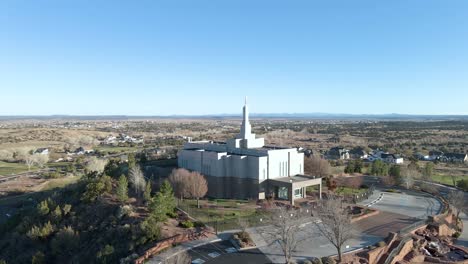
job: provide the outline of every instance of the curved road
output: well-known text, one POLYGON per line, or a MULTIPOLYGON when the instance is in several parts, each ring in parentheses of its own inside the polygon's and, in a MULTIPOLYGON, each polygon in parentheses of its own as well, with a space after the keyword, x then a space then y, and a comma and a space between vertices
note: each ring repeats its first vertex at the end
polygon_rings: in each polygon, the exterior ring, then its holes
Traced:
MULTIPOLYGON (((441 209, 441 205, 439 201, 430 195, 405 190, 400 193, 389 193, 382 190, 376 189, 373 195, 359 204, 366 205, 376 201, 371 207, 382 211, 378 215, 361 220, 354 224, 359 234, 353 239, 348 242, 343 251, 346 252, 358 249, 370 245, 372 245, 386 237, 389 232, 398 232, 403 228, 425 218, 429 215, 433 215, 438 214, 441 209), (381 193, 383 193, 382 199, 378 199, 381 193)), ((321 235, 314 224, 309 224, 304 226, 303 232, 300 234, 300 238, 305 240, 298 248, 293 256, 298 260, 313 257, 322 257, 336 254, 336 250, 326 238, 321 235)), ((272 227, 260 227, 249 230, 260 251, 270 258, 273 263, 283 263, 285 261, 278 244, 272 241, 268 234, 267 229, 272 227)))

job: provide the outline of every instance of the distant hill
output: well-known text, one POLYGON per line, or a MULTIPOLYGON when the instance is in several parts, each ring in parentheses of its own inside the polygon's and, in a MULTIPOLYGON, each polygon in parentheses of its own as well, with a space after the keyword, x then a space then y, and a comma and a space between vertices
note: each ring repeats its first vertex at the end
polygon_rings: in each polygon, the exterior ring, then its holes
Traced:
MULTIPOLYGON (((468 120, 468 115, 424 115, 402 114, 356 114, 328 113, 254 113, 250 114, 250 118, 275 119, 325 119, 376 120, 468 120)), ((211 115, 163 115, 143 116, 121 115, 94 115, 96 116, 62 115, 34 116, 35 115, 13 116, 0 116, 0 121, 15 120, 125 120, 148 119, 220 119, 241 118, 241 114, 215 114, 211 115)))

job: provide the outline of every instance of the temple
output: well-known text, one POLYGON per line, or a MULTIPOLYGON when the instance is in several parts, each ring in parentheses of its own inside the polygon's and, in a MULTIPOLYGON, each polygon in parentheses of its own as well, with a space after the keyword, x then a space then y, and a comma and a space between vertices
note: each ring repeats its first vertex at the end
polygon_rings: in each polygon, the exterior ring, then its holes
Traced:
POLYGON ((265 199, 268 195, 280 199, 289 200, 293 204, 295 199, 306 197, 306 186, 319 185, 321 191, 321 178, 303 175, 304 171, 304 155, 295 148, 272 146, 265 146, 264 138, 257 138, 252 132, 252 128, 249 119, 249 112, 246 98, 243 110, 243 118, 240 132, 235 138, 227 140, 227 142, 201 141, 192 142, 190 139, 178 153, 178 167, 199 172, 205 176, 208 182, 208 197, 239 199, 265 199))

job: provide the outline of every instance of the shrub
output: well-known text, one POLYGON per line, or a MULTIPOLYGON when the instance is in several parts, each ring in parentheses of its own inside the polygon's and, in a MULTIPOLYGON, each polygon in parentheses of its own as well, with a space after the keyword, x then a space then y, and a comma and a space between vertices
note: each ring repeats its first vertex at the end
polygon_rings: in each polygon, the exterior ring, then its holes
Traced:
POLYGON ((193 228, 194 226, 193 222, 192 222, 188 220, 186 221, 184 221, 179 224, 181 227, 186 228, 193 228))
POLYGON ((313 264, 322 264, 322 262, 320 258, 314 258, 312 259, 311 259, 310 263, 313 264))
POLYGON ((178 214, 176 212, 172 211, 173 212, 168 212, 167 215, 168 217, 173 218, 177 218, 178 214))
POLYGON ((199 221, 195 221, 197 222, 194 222, 194 226, 197 227, 205 227, 205 224, 199 221))
POLYGON ((460 232, 455 232, 452 236, 452 237, 457 238, 459 238, 461 234, 460 232))
POLYGON ((376 243, 376 246, 379 247, 383 247, 387 245, 385 241, 378 241, 380 242, 376 243))
POLYGON ((323 264, 336 264, 336 262, 333 258, 329 257, 322 257, 321 260, 323 264))

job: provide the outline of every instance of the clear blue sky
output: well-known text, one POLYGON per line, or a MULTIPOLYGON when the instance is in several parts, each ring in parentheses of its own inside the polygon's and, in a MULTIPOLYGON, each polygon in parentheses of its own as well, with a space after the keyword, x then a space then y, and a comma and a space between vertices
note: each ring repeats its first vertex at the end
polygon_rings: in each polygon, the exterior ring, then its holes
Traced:
POLYGON ((240 113, 244 96, 248 95, 252 113, 304 113, 319 112, 361 114, 403 113, 412 114, 468 114, 468 0, 445 0, 329 1, 243 1, 237 0, 227 1, 83 1, 39 1, 5 0, 0 2, 0 115, 59 114, 97 115, 106 114, 151 115, 240 113))

